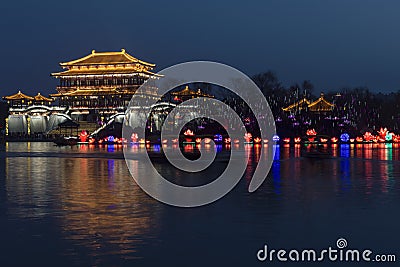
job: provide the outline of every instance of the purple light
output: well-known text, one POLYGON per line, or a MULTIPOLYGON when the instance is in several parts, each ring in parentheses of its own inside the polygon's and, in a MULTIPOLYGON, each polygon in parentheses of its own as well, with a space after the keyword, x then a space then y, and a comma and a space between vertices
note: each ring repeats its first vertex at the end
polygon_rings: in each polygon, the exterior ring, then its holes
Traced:
POLYGON ((280 138, 278 135, 274 135, 272 139, 274 142, 279 142, 280 138))

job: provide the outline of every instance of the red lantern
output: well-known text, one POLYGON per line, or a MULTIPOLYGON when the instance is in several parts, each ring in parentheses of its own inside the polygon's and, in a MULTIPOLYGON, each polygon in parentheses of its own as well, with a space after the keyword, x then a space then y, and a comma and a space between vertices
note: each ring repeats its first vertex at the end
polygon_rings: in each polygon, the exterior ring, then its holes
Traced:
POLYGON ((370 132, 366 132, 363 137, 363 139, 367 142, 369 142, 373 140, 374 138, 374 137, 370 132))
POLYGON ((86 130, 82 130, 84 131, 81 131, 80 136, 79 134, 80 142, 87 142, 88 136, 88 132, 86 130))

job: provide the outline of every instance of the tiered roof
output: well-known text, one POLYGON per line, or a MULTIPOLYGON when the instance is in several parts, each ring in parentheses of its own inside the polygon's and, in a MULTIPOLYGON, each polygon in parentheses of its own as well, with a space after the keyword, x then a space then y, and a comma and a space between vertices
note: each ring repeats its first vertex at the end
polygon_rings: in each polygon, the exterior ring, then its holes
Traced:
POLYGON ((155 64, 149 63, 138 59, 134 57, 127 53, 125 49, 121 49, 121 52, 97 52, 94 50, 92 50, 92 53, 86 56, 79 59, 61 63, 59 64, 64 67, 67 66, 85 65, 83 66, 90 65, 114 64, 125 64, 138 63, 147 66, 151 67, 155 67, 155 64))
POLYGON ((17 91, 19 92, 13 95, 3 97, 3 99, 10 100, 34 100, 34 98, 30 96, 24 94, 20 91, 17 91))
POLYGON ((17 91, 19 92, 13 95, 3 97, 3 99, 10 101, 15 101, 22 100, 42 102, 53 102, 53 99, 45 97, 39 93, 35 96, 33 97, 25 94, 20 91, 17 91))
POLYGON ((42 101, 51 102, 54 100, 50 98, 48 98, 44 96, 39 93, 35 96, 34 95, 34 100, 37 101, 42 101))
POLYGON ((150 75, 156 75, 150 71, 155 67, 155 64, 149 63, 138 59, 132 56, 123 49, 119 52, 97 52, 93 49, 91 54, 75 60, 60 63, 60 66, 67 70, 60 72, 52 73, 51 75, 56 77, 80 75, 94 75, 115 74, 140 73, 144 73, 150 75))
POLYGON ((172 92, 171 95, 182 97, 183 96, 188 97, 192 96, 193 97, 213 97, 213 96, 203 93, 199 88, 198 91, 196 91, 190 90, 188 86, 186 86, 183 90, 176 92, 172 92))
POLYGON ((294 109, 295 110, 300 110, 305 108, 309 106, 311 102, 305 98, 303 98, 297 102, 288 106, 289 107, 283 108, 282 107, 283 111, 290 111, 294 109))
POLYGON ((315 112, 323 112, 330 111, 334 108, 334 104, 329 102, 324 98, 324 94, 322 92, 320 96, 316 101, 312 102, 311 102, 305 98, 304 98, 293 104, 292 104, 285 108, 282 108, 283 111, 301 110, 302 109, 308 108, 310 111, 315 112))
POLYGON ((334 104, 331 103, 324 99, 324 95, 325 94, 321 93, 321 96, 315 101, 310 104, 309 104, 308 108, 312 111, 317 112, 321 112, 330 111, 334 108, 334 104))

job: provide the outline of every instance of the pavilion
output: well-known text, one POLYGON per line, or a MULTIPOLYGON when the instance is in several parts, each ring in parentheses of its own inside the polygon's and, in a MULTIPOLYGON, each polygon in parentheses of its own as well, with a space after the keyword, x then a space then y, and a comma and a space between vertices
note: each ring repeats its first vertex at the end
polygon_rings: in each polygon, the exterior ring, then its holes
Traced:
POLYGON ((326 100, 323 93, 321 93, 320 97, 316 100, 312 102, 305 98, 302 99, 284 108, 282 108, 283 111, 288 112, 295 112, 303 110, 308 111, 315 113, 320 113, 329 112, 333 110, 335 105, 326 100))

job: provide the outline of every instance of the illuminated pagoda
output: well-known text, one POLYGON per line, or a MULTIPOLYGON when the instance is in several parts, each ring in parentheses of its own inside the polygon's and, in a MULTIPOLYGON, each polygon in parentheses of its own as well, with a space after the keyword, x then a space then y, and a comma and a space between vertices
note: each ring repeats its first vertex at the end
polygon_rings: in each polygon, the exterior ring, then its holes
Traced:
POLYGON ((316 101, 313 102, 308 105, 309 110, 313 112, 328 112, 333 110, 334 106, 334 104, 329 102, 326 99, 325 101, 324 95, 322 92, 320 96, 316 101))
MULTIPOLYGON (((155 65, 138 59, 129 54, 123 49, 119 52, 96 52, 94 49, 91 54, 75 60, 61 63, 59 64, 65 71, 53 73, 50 75, 59 79, 59 83, 56 94, 51 94, 51 97, 58 98, 60 106, 64 106, 69 108, 69 114, 74 120, 81 121, 105 121, 113 115, 124 111, 136 90, 149 78, 156 78, 160 76, 152 72, 155 65)), ((156 96, 157 90, 150 87, 146 93, 150 97, 156 96)))
POLYGON ((10 107, 25 107, 31 104, 34 99, 34 98, 25 94, 20 91, 17 91, 19 92, 13 95, 3 97, 4 100, 6 100, 10 107))
POLYGON ((213 98, 213 96, 205 93, 201 92, 200 88, 196 91, 189 89, 189 86, 186 86, 183 90, 176 92, 172 92, 171 95, 174 96, 174 100, 177 101, 184 101, 198 97, 206 97, 213 98))
POLYGON ((66 109, 54 106, 51 106, 53 99, 46 97, 39 93, 35 96, 29 96, 19 91, 16 94, 3 97, 9 106, 9 114, 6 120, 6 135, 15 135, 19 136, 29 134, 41 134, 47 132, 53 128, 60 122, 60 116, 66 109))
POLYGON ((50 98, 46 97, 42 95, 40 94, 42 93, 39 93, 35 96, 34 97, 33 104, 36 105, 51 105, 51 104, 54 100, 50 98))
POLYGON ((288 106, 289 107, 283 108, 281 109, 284 111, 297 111, 305 109, 307 109, 311 102, 305 98, 303 98, 297 102, 288 106))
POLYGON ((50 106, 53 101, 53 99, 44 96, 39 93, 35 96, 34 97, 26 95, 20 91, 17 91, 19 92, 13 95, 3 97, 4 100, 6 100, 11 109, 11 113, 19 109, 24 110, 30 107, 43 105, 44 106, 50 106))
POLYGON ((334 104, 329 102, 324 98, 324 94, 322 92, 320 96, 317 100, 316 100, 312 102, 304 98, 295 103, 288 106, 289 107, 282 108, 283 111, 292 113, 294 112, 303 110, 308 111, 315 113, 319 113, 328 112, 332 111, 334 108, 334 104))

